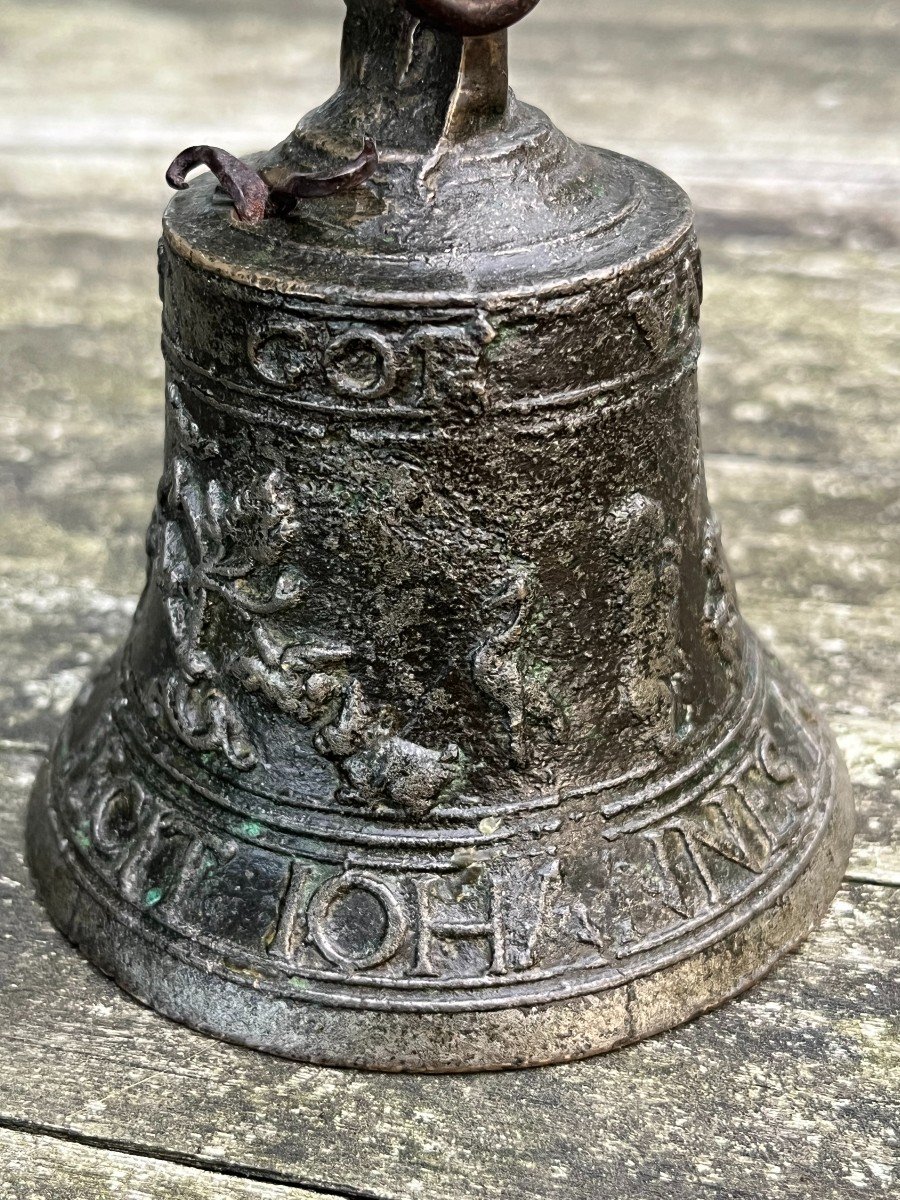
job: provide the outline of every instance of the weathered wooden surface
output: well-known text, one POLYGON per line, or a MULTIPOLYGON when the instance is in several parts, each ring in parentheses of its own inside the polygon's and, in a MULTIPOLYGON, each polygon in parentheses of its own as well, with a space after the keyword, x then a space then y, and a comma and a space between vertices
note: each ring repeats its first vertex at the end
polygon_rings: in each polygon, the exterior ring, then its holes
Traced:
POLYGON ((293 1186, 278 1186, 259 1181, 231 1177, 153 1158, 148 1159, 131 1151, 125 1153, 32 1133, 22 1133, 0 1128, 0 1200, 71 1200, 83 1197, 93 1200, 265 1200, 310 1200, 322 1194, 293 1186))
POLYGON ((17 843, 17 828, 33 768, 30 756, 7 756, 3 792, 10 802, 0 832, 8 853, 0 883, 0 943, 7 984, 3 999, 4 1067, 0 1081, 0 1113, 35 1131, 71 1133, 100 1145, 129 1145, 148 1157, 164 1153, 213 1172, 221 1165, 348 1194, 456 1200, 485 1197, 561 1200, 614 1196, 638 1200, 699 1195, 837 1197, 887 1194, 897 1155, 896 1085, 900 1062, 897 1016, 900 1005, 900 892, 893 887, 849 885, 841 892, 824 929, 746 998, 667 1036, 598 1060, 568 1067, 474 1077, 379 1077, 298 1066, 206 1040, 135 1005, 61 942, 32 900, 17 843))
POLYGON ((192 0, 61 3, 7 0, 0 46, 0 628, 0 1198, 229 1196, 368 1195, 387 1198, 804 1197, 892 1196, 899 1192, 900 848, 895 830, 900 760, 900 432, 895 416, 898 345, 896 68, 900 14, 883 0, 609 1, 548 0, 514 35, 517 86, 576 134, 655 161, 688 186, 698 204, 707 275, 703 393, 708 471, 748 616, 822 698, 849 761, 859 807, 859 838, 846 883, 824 929, 748 997, 675 1033, 591 1063, 530 1073, 454 1079, 385 1078, 299 1067, 215 1043, 165 1022, 125 998, 52 933, 33 899, 21 859, 21 812, 39 754, 89 669, 122 638, 143 576, 142 542, 158 472, 162 409, 153 252, 170 153, 201 138, 242 150, 273 143, 334 81, 338 0, 192 0))

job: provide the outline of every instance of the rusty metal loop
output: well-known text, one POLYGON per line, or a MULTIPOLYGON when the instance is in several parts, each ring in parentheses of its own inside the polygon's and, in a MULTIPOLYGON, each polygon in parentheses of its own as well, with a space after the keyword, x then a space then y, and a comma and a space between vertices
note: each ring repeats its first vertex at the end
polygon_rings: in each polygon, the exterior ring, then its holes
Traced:
POLYGON ((208 167, 234 202, 234 210, 241 221, 262 221, 269 203, 269 187, 251 167, 218 146, 190 146, 174 159, 166 173, 166 183, 177 191, 184 191, 187 186, 187 175, 196 167, 208 167))
POLYGON ((256 224, 268 217, 287 216, 301 200, 329 196, 348 191, 360 186, 372 177, 378 166, 377 146, 373 138, 365 136, 362 153, 330 176, 315 176, 267 170, 262 176, 246 163, 220 148, 208 145, 192 146, 182 151, 171 163, 166 173, 166 181, 172 189, 183 190, 188 187, 186 176, 197 166, 204 165, 212 171, 222 188, 232 200, 238 220, 256 224))
POLYGON ((188 187, 186 175, 197 166, 204 165, 210 169, 234 203, 236 213, 240 220, 254 222, 262 221, 266 215, 269 199, 269 187, 251 167, 221 148, 207 145, 196 145, 183 150, 171 163, 166 173, 166 181, 174 190, 183 190, 188 187))
POLYGON ((538 4, 540 0, 407 0, 407 5, 414 15, 421 17, 429 23, 465 36, 485 36, 505 29, 527 16, 538 4))

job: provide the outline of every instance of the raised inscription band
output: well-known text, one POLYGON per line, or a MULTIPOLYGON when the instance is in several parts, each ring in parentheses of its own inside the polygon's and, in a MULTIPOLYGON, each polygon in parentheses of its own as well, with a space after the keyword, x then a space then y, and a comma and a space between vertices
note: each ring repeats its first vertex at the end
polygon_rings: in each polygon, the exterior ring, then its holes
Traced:
POLYGON ((556 832, 526 822, 501 857, 485 849, 435 848, 416 863, 394 863, 349 837, 340 854, 332 856, 320 829, 309 842, 296 829, 280 848, 259 822, 235 813, 231 821, 189 804, 157 773, 146 773, 139 785, 129 766, 129 751, 111 711, 94 743, 95 758, 72 767, 62 741, 51 766, 52 821, 59 853, 82 888, 117 921, 168 956, 282 999, 369 1010, 439 1012, 509 1008, 569 999, 617 987, 689 957, 738 928, 788 890, 809 862, 831 817, 836 791, 827 733, 818 721, 805 733, 810 711, 805 698, 772 684, 762 689, 722 770, 697 789, 673 782, 671 799, 641 822, 626 803, 626 818, 587 818, 576 800, 561 801, 556 832), (599 876, 596 897, 568 888, 579 861, 567 852, 566 825, 598 820, 594 857, 615 864, 615 878, 599 876), (204 920, 229 895, 236 906, 249 886, 262 923, 228 944, 204 920), (368 906, 371 937, 345 943, 340 908, 347 903, 368 906), (478 950, 476 971, 453 972, 457 949, 478 950), (628 930, 611 918, 616 911, 637 914, 628 930), (174 864, 174 882, 161 889, 157 882, 174 864), (118 757, 120 784, 110 784, 112 761, 118 757))

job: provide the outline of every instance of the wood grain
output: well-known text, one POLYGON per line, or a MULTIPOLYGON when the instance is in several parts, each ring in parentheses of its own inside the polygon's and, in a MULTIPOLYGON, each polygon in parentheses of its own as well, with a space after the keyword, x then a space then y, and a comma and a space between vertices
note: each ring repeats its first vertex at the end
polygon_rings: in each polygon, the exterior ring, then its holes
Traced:
POLYGON ((157 1159, 61 1139, 57 1137, 0 1128, 0 1200, 135 1200, 312 1200, 323 1195, 293 1186, 277 1186, 255 1179, 240 1179, 157 1159))

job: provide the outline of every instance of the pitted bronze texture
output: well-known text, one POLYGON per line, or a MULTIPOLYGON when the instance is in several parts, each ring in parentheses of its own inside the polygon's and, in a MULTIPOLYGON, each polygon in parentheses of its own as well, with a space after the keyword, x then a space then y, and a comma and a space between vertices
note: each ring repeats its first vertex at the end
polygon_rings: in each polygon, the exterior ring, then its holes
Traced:
POLYGON ((339 177, 366 135, 378 142, 378 162, 350 187, 313 188, 290 213, 259 191, 268 220, 250 221, 203 176, 170 204, 159 254, 166 382, 166 462, 148 538, 148 580, 128 643, 75 707, 32 804, 32 861, 50 911, 69 936, 130 991, 168 1015, 237 1041, 309 1061, 402 1070, 467 1070, 541 1063, 593 1054, 672 1026, 744 989, 811 928, 834 893, 849 847, 852 814, 845 771, 816 708, 745 627, 705 487, 697 390, 702 268, 688 197, 659 171, 611 152, 576 145, 507 90, 504 25, 534 5, 496 6, 493 26, 468 37, 490 6, 348 0, 340 89, 277 147, 242 164, 271 189, 287 179, 339 177))

